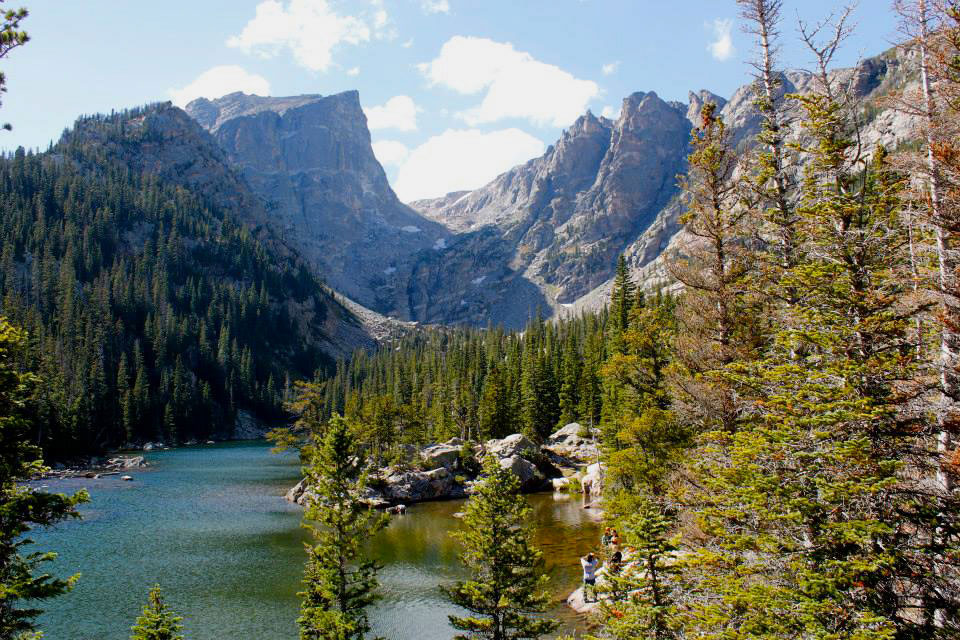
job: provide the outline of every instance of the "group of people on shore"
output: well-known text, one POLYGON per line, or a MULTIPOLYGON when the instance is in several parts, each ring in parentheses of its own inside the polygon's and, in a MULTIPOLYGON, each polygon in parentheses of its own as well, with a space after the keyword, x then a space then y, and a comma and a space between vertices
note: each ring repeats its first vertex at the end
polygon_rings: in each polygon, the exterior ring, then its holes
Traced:
MULTIPOLYGON (((601 538, 601 547, 605 554, 610 554, 604 566, 606 573, 615 575, 619 573, 623 564, 623 555, 620 549, 620 538, 616 529, 607 526, 601 538)), ((583 571, 584 597, 584 603, 597 602, 596 582, 601 563, 600 557, 592 551, 580 559, 583 571), (592 593, 592 600, 588 599, 588 593, 592 593)))

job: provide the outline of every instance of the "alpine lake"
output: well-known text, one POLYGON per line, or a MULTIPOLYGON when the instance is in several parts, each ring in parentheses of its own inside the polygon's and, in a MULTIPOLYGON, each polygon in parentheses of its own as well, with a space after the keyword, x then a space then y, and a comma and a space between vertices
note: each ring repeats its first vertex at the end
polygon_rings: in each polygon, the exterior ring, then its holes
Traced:
MULTIPOLYGON (((296 454, 273 454, 265 442, 243 442, 173 449, 146 453, 149 468, 129 471, 134 481, 122 481, 120 477, 53 479, 42 482, 50 492, 69 492, 86 487, 92 500, 81 508, 83 519, 32 532, 36 550, 55 550, 59 557, 44 568, 59 576, 81 574, 76 587, 69 594, 44 603, 39 622, 47 640, 126 640, 152 586, 160 585, 170 606, 184 618, 185 636, 192 640, 247 638, 254 640, 290 640, 297 637, 297 620, 307 532, 301 527, 302 508, 284 501, 283 494, 300 479, 296 454)), ((449 533, 462 524, 454 515, 464 507, 463 500, 409 505, 405 515, 391 516, 390 525, 370 541, 370 551, 385 565, 380 574, 382 599, 369 611, 374 635, 397 640, 435 640, 455 635, 446 617, 458 610, 445 599, 439 587, 466 576, 458 558, 460 549, 449 533)), ((579 584, 579 557, 598 544, 600 528, 595 510, 583 510, 578 499, 545 492, 525 497, 533 508, 536 542, 544 553, 556 602, 546 615, 562 620, 562 634, 583 630, 586 623, 563 605, 563 599, 579 584)))

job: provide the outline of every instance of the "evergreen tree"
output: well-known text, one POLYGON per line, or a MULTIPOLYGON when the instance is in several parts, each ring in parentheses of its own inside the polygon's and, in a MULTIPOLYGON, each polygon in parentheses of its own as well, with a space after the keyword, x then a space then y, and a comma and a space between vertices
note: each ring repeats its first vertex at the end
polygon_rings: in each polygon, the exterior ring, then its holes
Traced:
POLYGON ((519 493, 519 480, 511 470, 502 468, 494 457, 488 456, 483 463, 484 478, 476 487, 466 506, 462 529, 452 534, 465 547, 461 559, 470 572, 471 578, 444 590, 451 602, 472 612, 467 616, 449 616, 452 626, 465 633, 456 638, 482 638, 494 640, 531 639, 551 633, 558 628, 559 623, 539 616, 549 604, 549 596, 545 589, 549 577, 544 572, 542 554, 532 543, 530 519, 531 508, 519 493))
POLYGON ((718 424, 733 432, 741 407, 739 398, 717 373, 732 362, 748 359, 757 348, 761 337, 756 325, 760 315, 749 283, 753 264, 746 225, 750 211, 743 204, 736 174, 739 158, 732 145, 729 132, 712 102, 702 108, 699 127, 692 131, 688 175, 680 180, 688 201, 688 209, 681 219, 685 229, 696 240, 687 257, 673 260, 668 270, 686 288, 677 305, 677 318, 680 325, 675 346, 677 369, 674 404, 686 421, 704 430, 718 424))
POLYGON ((305 589, 302 593, 301 616, 298 621, 301 640, 342 640, 362 638, 371 628, 365 611, 376 599, 378 562, 365 557, 365 547, 370 538, 386 525, 386 515, 373 510, 361 499, 366 483, 363 467, 363 452, 355 443, 346 420, 336 415, 327 426, 323 435, 303 450, 308 500, 303 524, 312 534, 314 542, 306 547, 308 556, 304 578, 305 589))
POLYGON ((683 637, 684 611, 678 604, 681 594, 681 569, 678 565, 679 538, 669 536, 676 523, 653 501, 641 496, 634 504, 630 514, 618 521, 618 529, 626 545, 631 546, 634 563, 616 572, 607 572, 607 590, 611 599, 602 606, 606 621, 605 632, 615 640, 631 640, 637 638, 652 638, 656 640, 666 640, 683 637))
POLYGON ((611 306, 610 310, 614 339, 628 327, 630 310, 635 301, 635 286, 630 277, 625 257, 622 253, 618 258, 611 296, 611 306))
POLYGON ((155 586, 149 593, 148 602, 144 607, 142 614, 137 619, 135 624, 131 629, 132 633, 131 640, 183 640, 181 618, 171 611, 164 601, 159 586, 155 586))
POLYGON ((53 552, 28 551, 32 542, 26 535, 36 526, 46 527, 77 516, 76 506, 88 500, 87 492, 82 491, 70 496, 46 493, 23 484, 44 470, 40 449, 31 443, 30 435, 34 429, 32 400, 38 380, 34 375, 21 372, 19 367, 26 345, 26 335, 0 316, 0 638, 13 638, 35 630, 34 620, 42 611, 36 607, 40 602, 63 594, 73 586, 77 576, 60 580, 47 573, 37 573, 42 565, 57 557, 53 552))
MULTIPOLYGON (((0 25, 0 59, 4 58, 14 49, 30 41, 27 33, 20 29, 20 22, 28 16, 28 12, 24 7, 14 10, 8 10, 3 13, 0 25)), ((0 71, 0 93, 6 92, 6 76, 0 71)), ((10 124, 5 124, 1 127, 7 131, 12 128, 10 124)))

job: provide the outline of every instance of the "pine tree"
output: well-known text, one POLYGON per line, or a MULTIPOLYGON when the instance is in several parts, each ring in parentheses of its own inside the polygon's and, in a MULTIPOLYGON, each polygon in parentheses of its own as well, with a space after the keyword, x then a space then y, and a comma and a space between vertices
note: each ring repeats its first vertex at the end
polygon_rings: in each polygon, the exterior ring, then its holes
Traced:
POLYGON ((0 638, 12 638, 35 630, 34 619, 42 612, 37 607, 38 602, 64 594, 71 589, 77 577, 59 579, 38 571, 43 564, 57 558, 54 552, 27 551, 33 541, 25 537, 35 526, 46 527, 70 518, 78 518, 76 506, 88 500, 87 492, 82 491, 70 496, 49 493, 28 487, 24 483, 45 470, 39 448, 31 443, 30 435, 33 430, 31 400, 38 382, 36 376, 21 372, 18 365, 27 343, 25 334, 0 317, 0 638))
POLYGON ((661 495, 669 474, 679 466, 685 449, 692 445, 692 435, 689 425, 679 422, 674 414, 668 386, 668 370, 673 356, 671 346, 675 332, 675 324, 670 308, 662 303, 636 305, 631 311, 629 328, 622 335, 623 351, 612 353, 600 370, 611 398, 601 431, 609 473, 606 487, 613 493, 622 490, 633 493, 646 491, 661 495))
POLYGON ((718 423, 730 431, 735 430, 740 400, 717 373, 730 363, 748 358, 756 350, 760 336, 755 324, 760 317, 750 285, 750 275, 753 264, 747 227, 749 209, 744 207, 736 174, 739 158, 732 145, 729 132, 712 102, 702 108, 699 127, 692 131, 688 175, 680 180, 687 198, 688 208, 681 220, 687 233, 696 239, 686 257, 675 259, 668 264, 670 274, 686 287, 676 310, 679 326, 675 347, 677 370, 675 381, 674 406, 687 422, 707 430, 718 423))
POLYGON ((465 548, 461 558, 472 577, 443 590, 451 602, 472 612, 467 616, 449 616, 452 627, 466 633, 455 636, 459 639, 482 638, 493 640, 533 639, 550 633, 558 628, 559 623, 539 616, 548 606, 549 596, 545 589, 548 579, 544 571, 542 553, 533 545, 530 521, 531 508, 519 493, 519 480, 511 470, 502 468, 494 457, 489 456, 483 462, 483 479, 476 487, 466 506, 462 529, 452 534, 465 548))
POLYGON ((606 634, 617 640, 631 640, 635 638, 652 638, 656 640, 666 640, 683 637, 683 629, 685 612, 678 603, 682 586, 681 569, 678 565, 679 538, 669 536, 676 523, 652 500, 641 495, 634 503, 631 514, 616 522, 625 544, 632 548, 630 565, 617 572, 608 572, 606 578, 608 586, 604 589, 611 597, 603 606, 606 634))
MULTIPOLYGON (((14 49, 24 44, 29 41, 29 37, 27 33, 20 29, 20 22, 28 16, 28 11, 24 8, 20 8, 15 10, 9 10, 3 13, 2 20, 0 23, 0 59, 4 58, 14 49)), ((5 75, 0 72, 0 93, 6 91, 5 75)), ((9 131, 12 128, 10 124, 4 124, 2 128, 9 131)))
POLYGON ((132 633, 131 640, 183 640, 184 636, 180 632, 184 629, 180 623, 182 618, 174 614, 164 602, 159 585, 150 590, 148 602, 144 607, 141 616, 137 618, 135 625, 131 629, 132 633))
POLYGON ((322 436, 303 449, 308 500, 303 525, 311 532, 313 543, 307 545, 308 558, 305 569, 299 625, 301 640, 359 639, 370 630, 366 609, 377 600, 377 573, 380 564, 365 556, 365 547, 369 539, 386 525, 386 515, 373 511, 361 498, 367 481, 363 469, 363 451, 355 444, 346 420, 334 415, 322 436))
POLYGON ((627 329, 629 322, 629 313, 635 301, 635 286, 630 277, 625 257, 622 253, 618 258, 612 291, 610 312, 614 339, 627 329))
POLYGON ((923 594, 941 593, 943 578, 931 569, 931 560, 957 544, 956 510, 915 480, 916 464, 927 466, 921 455, 927 418, 916 402, 922 395, 908 327, 918 309, 907 293, 908 270, 899 201, 905 182, 890 167, 885 149, 877 147, 869 158, 858 145, 857 122, 828 67, 846 31, 844 13, 825 45, 812 45, 813 34, 803 33, 820 62, 814 92, 797 97, 804 111, 805 143, 797 148, 810 158, 800 187, 798 234, 807 251, 785 275, 798 294, 764 359, 728 365, 731 386, 759 397, 734 434, 719 429, 705 435, 706 447, 697 463, 703 494, 701 530, 714 537, 699 552, 700 591, 712 593, 697 610, 695 627, 714 638, 743 633, 791 636, 874 638, 948 637, 952 630, 938 630, 931 617, 910 610, 923 594), (932 539, 921 532, 931 524, 945 536, 932 539))

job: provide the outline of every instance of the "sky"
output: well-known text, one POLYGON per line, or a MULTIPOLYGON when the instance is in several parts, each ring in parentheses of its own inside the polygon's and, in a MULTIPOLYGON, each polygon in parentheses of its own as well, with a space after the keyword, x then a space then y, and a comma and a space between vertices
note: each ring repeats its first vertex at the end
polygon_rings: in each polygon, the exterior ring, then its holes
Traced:
MULTIPOLYGON (((22 24, 32 40, 0 62, 8 83, 0 119, 13 125, 13 132, 0 133, 0 149, 44 148, 79 116, 167 100, 181 106, 197 96, 214 98, 237 90, 262 95, 331 94, 357 88, 366 114, 376 154, 401 200, 408 201, 481 186, 509 168, 543 153, 577 117, 587 111, 615 118, 624 97, 635 91, 654 91, 664 99, 686 102, 689 90, 707 89, 726 97, 749 79, 752 42, 741 29, 735 0, 163 0, 7 0, 5 7, 26 6, 31 14, 22 24)), ((861 0, 852 17, 856 28, 836 61, 842 67, 887 49, 896 37, 896 22, 888 0, 861 0)), ((806 68, 812 63, 797 37, 798 19, 813 23, 827 18, 840 4, 834 0, 783 0, 782 56, 785 67, 806 68)))

